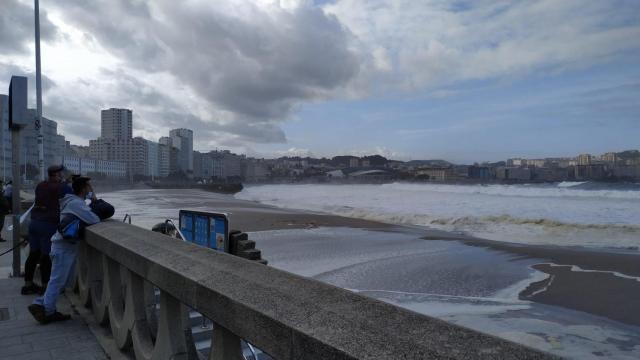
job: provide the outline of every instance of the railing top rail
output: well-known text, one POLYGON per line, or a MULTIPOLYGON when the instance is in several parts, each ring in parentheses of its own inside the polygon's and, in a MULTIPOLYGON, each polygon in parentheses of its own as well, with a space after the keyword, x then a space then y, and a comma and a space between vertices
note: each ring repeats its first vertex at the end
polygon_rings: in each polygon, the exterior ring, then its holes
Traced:
POLYGON ((416 313, 327 284, 191 244, 121 222, 111 221, 88 227, 86 237, 88 245, 98 250, 225 328, 252 343, 277 359, 411 359, 452 358, 545 359, 552 356, 516 344, 416 313))

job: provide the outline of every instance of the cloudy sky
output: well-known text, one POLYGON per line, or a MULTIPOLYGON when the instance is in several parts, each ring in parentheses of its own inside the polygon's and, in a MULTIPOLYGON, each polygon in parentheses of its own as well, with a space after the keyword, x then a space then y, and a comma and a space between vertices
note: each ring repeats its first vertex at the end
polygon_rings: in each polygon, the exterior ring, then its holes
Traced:
MULTIPOLYGON (((253 0, 208 1, 204 0, 41 0, 44 115, 59 122, 59 129, 72 143, 83 144, 99 135, 99 109, 122 106, 134 110, 134 134, 155 140, 177 126, 194 129, 196 150, 226 148, 256 156, 293 154, 323 156, 376 153, 400 159, 439 158, 461 162, 501 159, 518 156, 537 157, 640 148, 640 0, 454 0, 253 0)), ((0 92, 6 92, 11 74, 34 76, 33 0, 0 0, 0 92)))

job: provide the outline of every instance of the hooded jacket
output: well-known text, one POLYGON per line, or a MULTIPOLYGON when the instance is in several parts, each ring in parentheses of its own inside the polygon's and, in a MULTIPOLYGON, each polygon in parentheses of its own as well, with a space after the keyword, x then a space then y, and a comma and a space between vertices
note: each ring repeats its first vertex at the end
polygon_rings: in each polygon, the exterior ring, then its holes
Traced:
MULTIPOLYGON (((66 215, 70 214, 75 216, 79 219, 86 225, 92 225, 100 222, 100 218, 96 214, 92 212, 91 208, 85 202, 85 200, 74 194, 66 194, 60 201, 60 217, 61 219, 66 215)), ((60 241, 64 239, 58 230, 51 239, 52 242, 60 241)))

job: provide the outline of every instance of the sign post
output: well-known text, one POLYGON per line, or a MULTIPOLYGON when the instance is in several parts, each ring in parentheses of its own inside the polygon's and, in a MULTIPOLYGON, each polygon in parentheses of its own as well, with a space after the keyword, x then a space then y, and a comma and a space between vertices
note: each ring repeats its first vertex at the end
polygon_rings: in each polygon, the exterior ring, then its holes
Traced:
POLYGON ((12 222, 13 226, 12 235, 13 245, 15 249, 13 252, 12 277, 21 277, 21 259, 19 246, 21 233, 20 217, 21 213, 21 202, 20 193, 21 187, 20 164, 20 129, 27 124, 27 78, 20 76, 12 76, 9 89, 9 128, 11 129, 12 141, 12 222))
POLYGON ((229 238, 229 222, 226 214, 221 213, 205 212, 186 210, 180 210, 179 215, 179 229, 184 238, 183 240, 218 251, 230 253, 229 238))

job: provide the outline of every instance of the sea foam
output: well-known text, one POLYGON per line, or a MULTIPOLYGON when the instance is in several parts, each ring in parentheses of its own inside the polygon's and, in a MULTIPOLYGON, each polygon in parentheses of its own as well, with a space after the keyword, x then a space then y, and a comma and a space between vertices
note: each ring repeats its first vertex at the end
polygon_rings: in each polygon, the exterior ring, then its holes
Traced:
POLYGON ((280 207, 322 212, 395 224, 416 225, 464 233, 496 240, 522 243, 590 246, 638 249, 640 241, 640 191, 636 189, 624 189, 600 187, 591 190, 579 188, 586 183, 562 183, 555 185, 464 185, 394 183, 381 185, 324 185, 320 184, 251 186, 244 189, 237 197, 280 207))

